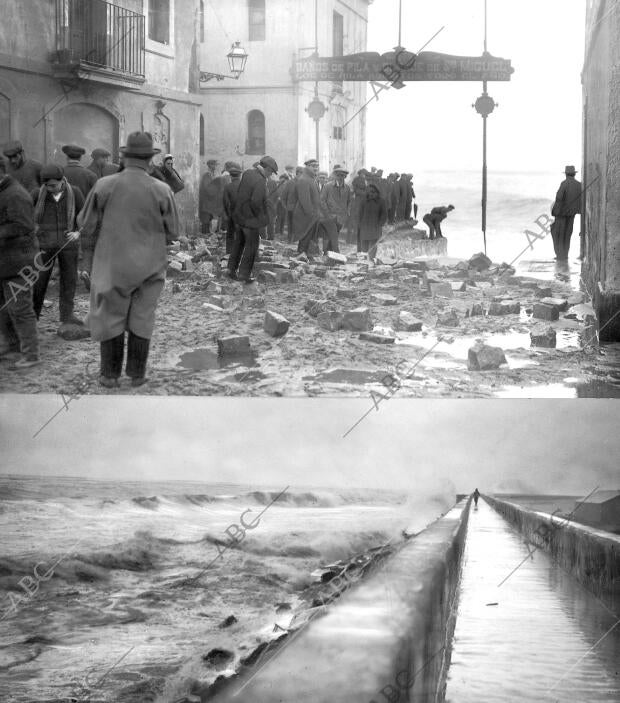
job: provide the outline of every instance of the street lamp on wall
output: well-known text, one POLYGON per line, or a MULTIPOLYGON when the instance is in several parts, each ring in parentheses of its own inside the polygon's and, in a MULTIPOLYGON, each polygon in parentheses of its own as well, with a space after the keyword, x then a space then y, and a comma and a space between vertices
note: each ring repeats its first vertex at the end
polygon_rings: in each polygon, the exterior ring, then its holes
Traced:
POLYGON ((230 52, 227 55, 231 75, 226 75, 209 72, 200 71, 199 81, 203 83, 215 78, 218 82, 227 78, 231 78, 238 80, 240 76, 244 71, 248 57, 248 54, 238 41, 232 44, 230 52))

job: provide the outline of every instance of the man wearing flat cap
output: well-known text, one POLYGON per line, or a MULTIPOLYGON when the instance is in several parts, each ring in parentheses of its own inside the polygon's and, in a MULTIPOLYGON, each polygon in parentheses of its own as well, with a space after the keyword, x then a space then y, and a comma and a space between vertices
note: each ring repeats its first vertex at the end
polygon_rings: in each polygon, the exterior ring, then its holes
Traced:
POLYGON ((231 178, 231 182, 226 185, 224 189, 223 201, 224 213, 226 220, 227 229, 226 240, 226 253, 230 255, 232 252, 236 235, 237 226, 234 221, 233 216, 237 201, 237 196, 241 179, 242 169, 238 163, 234 162, 227 162, 227 170, 231 178))
POLYGON ((207 171, 202 175, 199 186, 199 217, 201 224, 201 232, 207 234, 211 232, 213 219, 218 225, 217 218, 221 214, 223 203, 222 203, 224 183, 219 177, 219 163, 217 159, 209 159, 207 162, 207 171))
POLYGON ((349 172, 345 168, 338 166, 333 170, 334 180, 326 183, 321 193, 321 200, 323 211, 325 215, 324 230, 324 253, 329 250, 339 252, 338 239, 339 233, 347 223, 351 210, 352 196, 350 188, 345 183, 345 179, 349 172))
POLYGON ((91 152, 92 161, 87 168, 94 173, 97 178, 98 179, 102 177, 116 173, 119 169, 118 165, 108 162, 111 154, 108 150, 98 147, 91 152))
POLYGON ((44 165, 41 171, 42 186, 33 192, 35 230, 41 251, 40 258, 44 268, 40 272, 33 289, 33 308, 38 319, 41 315, 54 261, 58 261, 60 274, 59 283, 59 315, 61 324, 77 325, 81 336, 88 336, 87 330, 83 326, 83 321, 74 315, 74 300, 78 276, 79 232, 77 231, 76 218, 84 204, 84 198, 80 189, 70 184, 65 176, 63 167, 53 163, 44 165))
POLYGON ((551 213, 555 218, 551 230, 556 259, 560 261, 566 261, 568 257, 575 214, 581 214, 582 187, 580 182, 576 180, 576 168, 572 165, 566 165, 565 170, 565 180, 560 184, 551 213))
POLYGON ((315 159, 310 159, 305 162, 305 169, 297 181, 296 192, 297 199, 293 216, 293 226, 296 234, 299 238, 298 251, 308 254, 311 242, 316 239, 321 215, 321 207, 320 194, 316 179, 319 171, 319 162, 315 159))
POLYGON ((237 194, 237 200, 233 213, 234 222, 238 226, 228 266, 229 277, 249 283, 254 282, 252 271, 258 251, 260 235, 258 231, 268 225, 269 219, 267 200, 267 181, 273 174, 277 175, 278 166, 275 160, 269 156, 265 156, 250 169, 244 172, 240 182, 237 194))
POLYGON ((67 157, 67 162, 64 168, 64 173, 65 177, 70 184, 80 189, 84 197, 86 197, 97 180, 95 174, 81 164, 81 158, 85 153, 85 148, 75 145, 66 145, 61 148, 63 152, 67 157))
POLYGON ((33 206, 31 196, 18 182, 6 173, 6 164, 4 159, 0 158, 0 360, 7 360, 16 356, 15 369, 27 369, 40 363, 36 318, 33 308, 31 284, 29 280, 24 280, 23 274, 24 270, 33 271, 39 262, 35 257, 40 257, 36 236, 34 235, 33 206))
POLYGON ((9 163, 9 167, 8 171, 9 175, 17 181, 29 192, 41 185, 41 181, 40 174, 42 166, 40 162, 30 159, 26 159, 22 143, 19 141, 12 141, 4 146, 3 153, 9 163))
POLYGON ((147 170, 150 160, 159 150, 153 147, 152 137, 145 132, 133 132, 128 136, 126 146, 122 148, 125 166, 123 171, 99 180, 92 189, 77 222, 82 230, 85 266, 89 266, 92 259, 89 324, 92 339, 100 342, 101 368, 100 384, 109 388, 118 387, 124 359, 125 333, 128 332, 126 373, 131 379, 132 386, 139 386, 146 382, 146 367, 158 300, 164 285, 167 266, 167 245, 178 239, 178 215, 172 191, 167 185, 149 176, 147 170))

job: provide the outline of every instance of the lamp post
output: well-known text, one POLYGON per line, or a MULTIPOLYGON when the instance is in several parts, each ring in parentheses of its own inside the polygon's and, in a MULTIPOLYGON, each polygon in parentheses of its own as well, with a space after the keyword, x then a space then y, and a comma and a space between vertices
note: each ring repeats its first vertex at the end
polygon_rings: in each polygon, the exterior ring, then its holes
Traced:
POLYGON ((315 122, 316 159, 320 162, 319 143, 319 122, 322 118, 327 110, 325 106, 319 98, 317 89, 315 86, 315 94, 312 101, 311 101, 306 109, 306 111, 315 122))
MULTIPOLYGON (((487 93, 487 81, 483 79, 483 93, 472 106, 483 119, 483 153, 482 176, 482 199, 481 203, 482 213, 482 218, 481 225, 483 234, 484 246, 484 253, 487 254, 486 229, 487 189, 487 118, 494 110, 498 105, 487 93)), ((484 0, 484 46, 483 57, 491 56, 487 50, 487 0, 484 0)))
POLYGON ((231 74, 227 75, 200 71, 199 82, 204 83, 215 78, 218 82, 228 78, 239 79, 240 75, 244 72, 246 63, 248 58, 248 54, 238 41, 233 43, 227 57, 231 74))

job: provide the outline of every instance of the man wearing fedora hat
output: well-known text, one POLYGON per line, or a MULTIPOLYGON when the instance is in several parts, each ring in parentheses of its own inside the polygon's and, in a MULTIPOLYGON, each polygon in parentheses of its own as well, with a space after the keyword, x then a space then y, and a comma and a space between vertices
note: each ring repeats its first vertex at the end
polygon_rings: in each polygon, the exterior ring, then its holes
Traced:
POLYGON ((42 164, 36 160, 26 159, 23 146, 20 141, 14 140, 4 146, 3 153, 9 163, 8 174, 17 181, 29 192, 40 186, 42 182, 40 175, 42 164))
POLYGON ((339 233, 347 223, 351 209, 352 196, 350 188, 344 182, 349 172, 344 167, 336 166, 333 171, 334 181, 327 182, 321 192, 321 203, 325 217, 322 223, 324 231, 324 254, 329 250, 339 252, 338 239, 339 233))
POLYGON ((97 180, 97 178, 94 173, 82 165, 80 161, 85 152, 85 148, 75 145, 66 145, 61 148, 63 152, 67 157, 67 163, 64 168, 64 173, 65 177, 70 184, 80 189, 84 197, 86 197, 97 180))
POLYGON ((233 213, 233 218, 237 228, 235 239, 228 266, 229 276, 250 284, 255 280, 251 275, 258 250, 260 237, 259 233, 260 229, 266 227, 269 221, 269 216, 267 208, 267 180, 273 174, 277 175, 278 166, 275 160, 269 156, 264 156, 254 167, 244 172, 239 185, 236 204, 233 213))
POLYGON ((135 387, 146 382, 146 367, 158 300, 164 285, 167 263, 167 245, 178 239, 178 217, 172 191, 167 185, 149 176, 147 169, 153 155, 159 152, 148 133, 134 132, 128 136, 126 146, 122 148, 125 166, 123 171, 99 180, 92 189, 78 220, 82 233, 85 264, 88 268, 92 262, 89 323, 92 338, 100 343, 101 367, 100 383, 106 387, 117 387, 123 364, 126 332, 128 332, 126 373, 135 387))
POLYGON ((581 214, 581 206, 582 190, 581 183, 575 179, 577 171, 573 165, 566 165, 565 170, 566 179, 560 184, 551 213, 555 218, 551 230, 554 248, 557 260, 562 261, 567 261, 575 214, 581 214))
POLYGON ((106 148, 96 147, 91 153, 92 160, 87 168, 94 173, 97 179, 109 175, 116 173, 119 169, 118 165, 108 162, 111 154, 106 148))

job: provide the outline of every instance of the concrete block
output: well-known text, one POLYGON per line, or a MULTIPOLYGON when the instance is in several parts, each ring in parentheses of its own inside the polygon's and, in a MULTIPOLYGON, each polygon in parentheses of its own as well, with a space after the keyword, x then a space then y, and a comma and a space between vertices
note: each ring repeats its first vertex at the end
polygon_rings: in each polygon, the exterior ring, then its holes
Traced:
POLYGON ((360 307, 344 312, 343 323, 344 328, 354 331, 367 331, 371 330, 373 326, 370 314, 370 309, 367 307, 360 307))
POLYGON ((459 319, 457 314, 454 309, 451 308, 446 311, 439 313, 437 320, 437 326, 445 326, 454 327, 459 325, 459 319))
POLYGON ((532 329, 530 333, 531 342, 531 346, 535 347, 554 348, 556 347, 556 330, 550 326, 538 325, 532 329))
POLYGON ((503 350, 501 348, 489 346, 481 343, 478 343, 468 350, 468 369, 481 371, 497 369, 503 364, 507 363, 503 350))
POLYGON ((560 312, 566 311, 568 307, 568 300, 563 298, 545 297, 540 300, 541 303, 544 304, 556 306, 560 312))
POLYGON ((263 325, 263 330, 273 337, 279 337, 285 335, 291 325, 286 318, 280 314, 268 310, 265 314, 263 325))
POLYGON ((447 298, 452 298, 454 295, 452 287, 450 283, 446 281, 440 282, 430 282, 429 287, 432 296, 447 298))
POLYGON ((444 282, 442 277, 436 273, 425 271, 423 275, 423 284, 426 289, 430 290, 430 285, 433 283, 438 284, 444 282))
POLYGON ((320 327, 329 331, 336 331, 343 328, 343 315, 336 311, 327 311, 321 312, 317 315, 317 321, 320 327))
POLYGON ((336 291, 336 297, 341 298, 348 299, 353 299, 356 295, 356 290, 352 288, 342 288, 338 287, 336 291))
POLYGON ((338 265, 343 265, 347 263, 347 258, 345 255, 331 251, 329 251, 325 256, 327 264, 331 266, 338 265))
POLYGON ((554 321, 559 319, 559 310, 556 306, 552 305, 548 305, 543 303, 535 303, 533 307, 533 317, 539 319, 550 321, 554 321))
POLYGON ((460 281, 456 282, 450 282, 449 284, 451 287, 453 292, 465 292, 467 287, 465 281, 460 281))
POLYGON ((327 271, 327 267, 320 265, 316 265, 312 271, 312 272, 316 276, 320 278, 325 278, 327 271))
POLYGON ((359 335, 359 339, 364 341, 368 341, 380 344, 391 344, 395 342, 395 337, 381 334, 374 332, 363 332, 359 335))
POLYGON ((249 336, 232 335, 230 336, 222 337, 217 339, 218 350, 219 356, 239 354, 248 354, 251 350, 249 336))
POLYGON ((290 269, 285 270, 277 270, 274 272, 276 277, 276 283, 281 284, 292 283, 296 281, 295 277, 293 273, 290 269))
POLYGON ((265 284, 276 284, 277 280, 276 273, 272 271, 266 270, 260 270, 257 275, 258 282, 265 284))
POLYGON ((537 285, 533 290, 536 297, 543 298, 552 297, 552 288, 548 286, 537 285))
POLYGON ((468 265, 469 267, 478 271, 482 271, 489 268, 492 264, 491 259, 484 254, 481 252, 473 255, 469 260, 468 265))
POLYGON ((396 305, 397 301, 396 297, 392 296, 393 295, 379 293, 371 294, 371 301, 377 304, 384 305, 396 305))
POLYGON ((481 303, 473 303, 471 307, 468 310, 466 316, 471 317, 484 315, 484 309, 481 303))
POLYGON ((404 331, 413 332, 420 331, 423 325, 422 321, 418 319, 411 313, 407 311, 400 311, 397 321, 397 329, 404 331))

